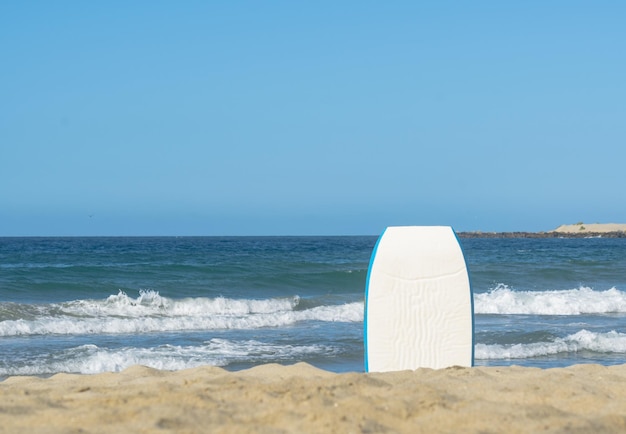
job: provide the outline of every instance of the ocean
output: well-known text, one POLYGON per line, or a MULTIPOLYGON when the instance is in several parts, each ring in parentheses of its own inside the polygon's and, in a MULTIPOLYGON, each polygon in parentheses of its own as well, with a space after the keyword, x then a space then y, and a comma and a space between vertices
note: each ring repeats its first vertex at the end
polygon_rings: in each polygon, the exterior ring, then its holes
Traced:
MULTIPOLYGON (((15 375, 49 376, 60 372, 89 374, 119 371, 136 364, 172 371, 209 364, 237 371, 264 363, 291 364, 302 361, 333 372, 363 371, 363 311, 367 268, 377 236, 349 236, 345 237, 178 237, 0 238, 0 380, 15 375)), ((516 365, 549 368, 582 363, 619 364, 626 362, 626 239, 584 238, 461 238, 473 291, 475 314, 475 365, 516 365)))

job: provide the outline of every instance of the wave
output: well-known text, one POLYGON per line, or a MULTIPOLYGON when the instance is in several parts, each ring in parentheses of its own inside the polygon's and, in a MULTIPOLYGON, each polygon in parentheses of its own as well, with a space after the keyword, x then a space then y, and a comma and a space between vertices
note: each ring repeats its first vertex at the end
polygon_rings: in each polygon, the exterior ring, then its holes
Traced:
POLYGON ((503 284, 499 284, 496 288, 488 292, 474 295, 474 309, 476 314, 516 314, 539 315, 570 315, 593 314, 626 313, 626 293, 613 288, 605 291, 597 291, 587 287, 581 287, 577 289, 546 291, 515 291, 503 284))
MULTIPOLYGON (((77 300, 69 302, 37 305, 13 303, 0 303, 0 336, 7 336, 95 334, 122 334, 203 330, 236 329, 240 330, 288 326, 303 321, 342 322, 363 322, 364 302, 340 302, 338 298, 302 299, 298 296, 262 299, 240 299, 220 297, 211 298, 205 297, 174 299, 162 296, 157 291, 140 291, 138 297, 132 297, 121 291, 104 299, 94 300, 77 300)), ((605 291, 597 291, 587 287, 568 290, 540 291, 516 291, 501 283, 494 289, 485 293, 474 294, 474 314, 570 315, 626 313, 626 293, 613 288, 605 291)))
POLYGON ((178 370, 207 365, 216 366, 226 366, 236 362, 261 363, 295 361, 311 355, 336 353, 338 349, 325 345, 280 345, 261 342, 254 340, 234 341, 223 339, 212 339, 198 346, 163 345, 155 348, 147 348, 127 347, 114 349, 102 348, 92 344, 79 346, 65 350, 60 354, 55 355, 55 361, 39 360, 19 366, 0 363, 0 376, 27 375, 46 375, 62 372, 70 373, 93 374, 105 372, 118 372, 136 364, 163 370, 178 370))
POLYGON ((545 356, 551 356, 559 354, 587 351, 599 353, 613 353, 626 354, 626 334, 613 331, 602 333, 598 333, 585 330, 581 331, 563 338, 557 338, 553 341, 549 342, 539 342, 524 344, 503 345, 495 344, 490 345, 480 344, 475 344, 475 359, 522 359, 545 356))
POLYGON ((85 316, 89 317, 116 316, 136 318, 136 317, 155 316, 176 317, 183 316, 187 317, 204 316, 213 314, 230 315, 239 315, 269 313, 291 310, 299 303, 299 296, 289 298, 256 300, 252 299, 228 299, 223 297, 211 298, 188 298, 177 300, 164 297, 154 290, 139 291, 139 295, 135 300, 122 291, 115 295, 111 295, 105 301, 89 300, 80 300, 59 305, 59 309, 69 315, 85 316))
POLYGON ((112 295, 103 300, 80 300, 58 304, 33 306, 5 303, 0 311, 5 320, 0 322, 0 336, 99 334, 115 334, 228 329, 250 329, 286 326, 302 321, 348 322, 363 321, 363 302, 318 306, 298 311, 299 297, 266 299, 194 298, 176 300, 161 296, 156 291, 141 291, 136 299, 121 291, 116 295, 112 295))

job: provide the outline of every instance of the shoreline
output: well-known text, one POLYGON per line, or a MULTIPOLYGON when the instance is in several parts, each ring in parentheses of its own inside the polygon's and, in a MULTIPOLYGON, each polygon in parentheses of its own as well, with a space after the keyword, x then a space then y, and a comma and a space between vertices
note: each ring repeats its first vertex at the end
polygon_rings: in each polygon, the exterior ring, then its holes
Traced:
POLYGON ((580 222, 572 225, 562 225, 555 229, 550 231, 532 232, 517 231, 513 232, 489 232, 475 231, 457 232, 458 238, 626 238, 626 224, 613 224, 615 223, 600 224, 596 223, 592 224, 587 224, 580 222))
MULTIPOLYGON (((574 224, 562 225, 555 229, 548 231, 533 232, 529 231, 510 231, 506 232, 486 231, 459 231, 455 233, 461 238, 626 238, 626 224, 604 223, 587 224, 581 222, 574 224)), ((39 239, 56 238, 61 239, 84 238, 134 238, 138 239, 145 238, 226 238, 245 238, 249 237, 258 238, 293 237, 342 237, 346 235, 165 235, 150 236, 146 235, 134 236, 123 235, 115 236, 106 235, 102 236, 95 235, 81 236, 0 236, 0 239, 39 239)), ((346 236, 367 236, 376 237, 380 234, 360 235, 348 235, 346 236)))
POLYGON ((212 432, 216 433, 291 432, 511 432, 622 432, 626 426, 626 366, 576 365, 564 368, 486 367, 431 369, 382 373, 331 373, 304 363, 286 366, 271 364, 234 372, 208 366, 178 371, 163 371, 140 366, 131 367, 121 372, 90 375, 58 374, 46 379, 35 377, 10 377, 0 383, 1 432, 212 432))
POLYGON ((458 238, 626 238, 626 232, 621 231, 603 232, 556 232, 552 231, 546 232, 489 232, 474 231, 476 232, 457 232, 458 238))

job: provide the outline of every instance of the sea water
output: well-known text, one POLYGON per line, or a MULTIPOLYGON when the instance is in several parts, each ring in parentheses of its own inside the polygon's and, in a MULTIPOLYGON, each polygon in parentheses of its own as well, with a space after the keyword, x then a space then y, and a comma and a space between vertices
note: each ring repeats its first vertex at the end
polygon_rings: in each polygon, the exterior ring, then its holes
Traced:
MULTIPOLYGON (((136 364, 172 371, 209 364, 234 371, 265 363, 291 364, 301 361, 335 372, 363 371, 364 292, 369 261, 377 236, 340 237, 0 238, 0 379, 13 375, 47 376, 60 372, 87 374, 122 370, 136 364)), ((473 291, 475 315, 475 365, 521 365, 547 368, 582 363, 618 364, 626 362, 626 239, 587 239, 461 238, 473 291)))

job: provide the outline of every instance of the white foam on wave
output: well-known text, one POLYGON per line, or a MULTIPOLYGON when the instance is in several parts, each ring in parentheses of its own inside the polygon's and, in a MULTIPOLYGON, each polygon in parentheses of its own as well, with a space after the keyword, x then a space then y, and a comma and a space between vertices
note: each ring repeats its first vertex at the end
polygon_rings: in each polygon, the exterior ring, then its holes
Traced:
POLYGON ((84 345, 66 350, 63 354, 57 355, 54 362, 44 361, 22 366, 12 366, 0 367, 0 376, 27 375, 44 375, 62 372, 70 373, 93 374, 105 372, 118 372, 134 365, 141 365, 163 370, 179 370, 206 365, 217 366, 225 366, 238 361, 250 363, 262 363, 267 361, 298 360, 308 355, 334 353, 336 349, 323 345, 275 345, 254 340, 234 341, 222 339, 212 339, 199 346, 187 346, 165 345, 154 348, 135 348, 129 347, 114 349, 101 348, 95 345, 84 345))
POLYGON ((0 336, 47 335, 143 333, 169 331, 233 329, 251 329, 269 327, 279 327, 294 324, 300 321, 356 322, 363 321, 363 303, 356 302, 339 305, 325 305, 303 310, 295 310, 299 302, 299 297, 257 300, 218 298, 192 298, 175 300, 164 297, 153 291, 139 293, 139 297, 134 299, 121 292, 104 300, 80 300, 59 305, 49 309, 61 314, 47 314, 31 319, 6 320, 0 322, 0 336))
POLYGON ((492 345, 480 344, 476 344, 475 349, 475 355, 476 359, 522 359, 535 357, 548 356, 565 353, 572 353, 584 351, 590 351, 600 353, 622 353, 626 354, 626 334, 613 331, 602 333, 598 333, 585 330, 581 331, 563 338, 558 338, 551 342, 540 342, 525 344, 501 345, 496 344, 492 345))
POLYGON ((474 309, 476 314, 517 314, 540 315, 571 315, 617 313, 626 313, 626 293, 614 288, 604 291, 597 291, 588 287, 566 290, 540 291, 515 291, 503 284, 499 284, 496 288, 488 292, 474 295, 474 309))
POLYGON ((229 314, 238 315, 258 313, 270 313, 279 311, 292 310, 299 302, 299 297, 255 300, 256 299, 230 299, 222 297, 212 298, 188 298, 177 300, 161 296, 157 291, 149 290, 141 290, 137 298, 132 298, 122 291, 103 300, 79 300, 58 305, 60 310, 70 315, 94 317, 110 316, 131 317, 156 316, 202 316, 210 314, 229 314))

